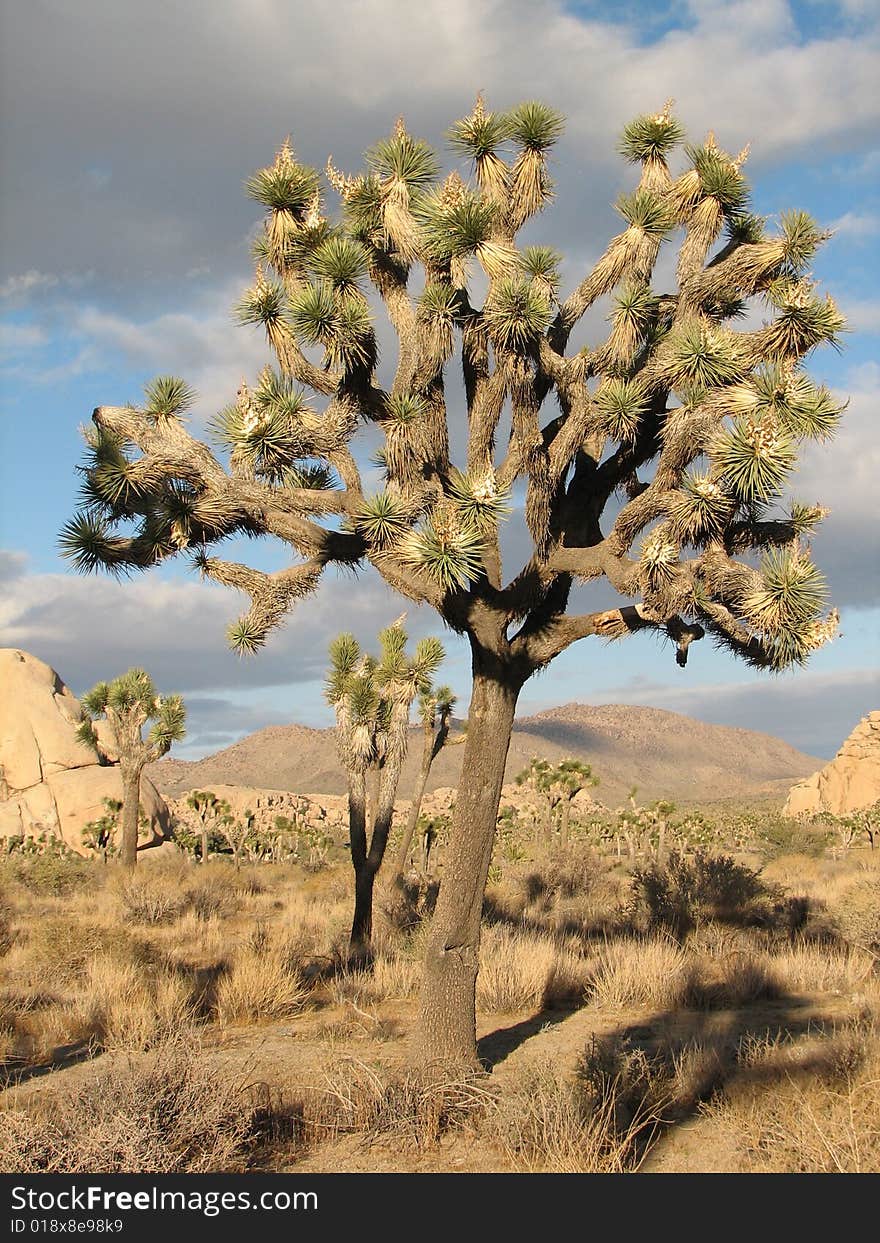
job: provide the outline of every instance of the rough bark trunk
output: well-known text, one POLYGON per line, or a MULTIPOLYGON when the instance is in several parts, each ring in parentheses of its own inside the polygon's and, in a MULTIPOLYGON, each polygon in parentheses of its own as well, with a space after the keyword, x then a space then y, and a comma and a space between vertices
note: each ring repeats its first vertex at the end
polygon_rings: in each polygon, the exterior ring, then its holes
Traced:
POLYGON ((372 864, 366 859, 355 872, 355 905, 349 945, 349 960, 354 966, 368 962, 372 955, 372 927, 373 893, 375 874, 372 864))
POLYGON ((466 1066, 477 1066, 475 995, 483 896, 492 853, 500 796, 517 699, 523 681, 499 662, 481 660, 475 648, 473 688, 462 772, 445 860, 444 871, 426 955, 420 1019, 414 1047, 415 1057, 423 1064, 450 1062, 466 1066))
POLYGON ((207 862, 208 852, 208 834, 207 827, 203 825, 201 833, 201 862, 204 866, 207 862))
POLYGON ((123 786, 123 803, 121 817, 120 861, 125 868, 136 867, 137 856, 140 783, 141 769, 137 768, 133 770, 122 770, 123 786))

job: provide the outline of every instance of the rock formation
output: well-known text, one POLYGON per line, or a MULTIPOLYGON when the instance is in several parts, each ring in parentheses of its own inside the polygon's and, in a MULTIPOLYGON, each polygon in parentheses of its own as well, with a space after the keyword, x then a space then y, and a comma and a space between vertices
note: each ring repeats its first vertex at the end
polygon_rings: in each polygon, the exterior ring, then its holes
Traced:
POLYGON ((783 813, 791 817, 803 814, 829 812, 835 815, 845 815, 871 806, 880 799, 880 711, 872 711, 860 721, 831 762, 823 768, 791 788, 783 813))
MULTIPOLYGON (((98 728, 99 755, 76 739, 76 729, 81 718, 79 703, 52 667, 21 649, 0 649, 0 838, 47 835, 61 839, 71 849, 85 853, 81 835, 86 824, 105 815, 104 798, 122 799, 122 784, 119 769, 112 764, 116 756, 115 741, 105 722, 98 728)), ((150 835, 141 846, 160 845, 172 836, 168 806, 147 777, 141 783, 141 809, 150 824, 150 835)))

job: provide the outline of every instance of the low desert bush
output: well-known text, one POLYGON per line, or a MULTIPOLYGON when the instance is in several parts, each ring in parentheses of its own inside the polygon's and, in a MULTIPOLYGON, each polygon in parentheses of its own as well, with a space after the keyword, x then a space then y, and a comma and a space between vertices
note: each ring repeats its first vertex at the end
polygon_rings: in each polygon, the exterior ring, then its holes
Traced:
POLYGON ((666 930, 680 940, 692 932, 701 920, 711 919, 732 924, 757 923, 764 913, 759 900, 773 897, 758 873, 728 855, 714 855, 699 851, 690 858, 673 851, 665 865, 654 864, 634 870, 632 878, 632 904, 634 917, 643 919, 649 928, 666 930))
POLYGON ((91 888, 102 884, 105 878, 105 868, 97 861, 70 854, 43 853, 31 855, 14 854, 4 860, 2 866, 5 873, 33 894, 43 896, 66 897, 87 887, 91 888))
POLYGON ((0 1169, 5 1173, 215 1173, 243 1171, 260 1136, 260 1119, 247 1089, 207 1066, 188 1041, 176 1040, 146 1061, 132 1062, 95 1072, 86 1083, 67 1092, 53 1093, 49 1102, 24 1109, 10 1108, 0 1114, 0 1169))

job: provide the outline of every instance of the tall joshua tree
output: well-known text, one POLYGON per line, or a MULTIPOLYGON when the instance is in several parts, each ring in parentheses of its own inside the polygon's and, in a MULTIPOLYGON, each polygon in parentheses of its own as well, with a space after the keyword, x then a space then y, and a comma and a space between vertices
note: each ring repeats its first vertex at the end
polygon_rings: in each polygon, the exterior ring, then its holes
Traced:
POLYGON ((185 734, 185 709, 180 695, 160 697, 151 678, 143 669, 134 668, 110 682, 99 683, 81 699, 83 718, 77 730, 79 739, 97 749, 98 741, 95 722, 102 717, 111 724, 118 751, 123 788, 120 859, 125 868, 136 866, 141 775, 145 766, 159 759, 168 752, 173 742, 181 740, 185 734), (146 738, 142 729, 151 722, 146 738))
POLYGON ((247 185, 267 214, 256 248, 256 278, 238 307, 242 322, 263 327, 276 362, 217 417, 212 429, 229 462, 187 432, 181 417, 193 397, 184 383, 168 378, 151 383, 141 408, 100 406, 88 434, 84 510, 64 529, 63 547, 80 569, 140 570, 183 553, 208 577, 248 593, 251 607, 229 632, 234 649, 255 652, 298 599, 317 589, 327 566, 369 563, 402 595, 432 607, 471 647, 473 679, 466 748, 444 874, 427 951, 418 1046, 424 1059, 475 1060, 475 996, 482 897, 517 697, 527 679, 580 639, 622 640, 645 629, 669 638, 680 666, 704 633, 753 666, 774 671, 799 664, 836 632, 836 613, 823 618, 824 585, 804 542, 824 516, 819 505, 781 501, 801 440, 829 437, 842 411, 827 389, 811 382, 800 364, 817 345, 837 342, 845 323, 830 297, 821 297, 806 272, 825 233, 803 212, 784 213, 774 229, 749 212, 743 153, 731 157, 712 136, 685 148, 681 171, 673 175, 667 161, 684 134, 668 106, 625 127, 620 149, 639 172, 635 188, 616 203, 624 224, 591 270, 561 299, 558 252, 546 245, 518 246, 518 233, 553 197, 546 157, 564 129, 560 114, 534 101, 494 114, 480 100, 448 137, 473 174, 439 179, 436 155, 402 123, 367 152, 364 172, 346 176, 328 162, 326 179, 342 200, 341 219, 328 217, 320 174, 298 161, 288 142, 247 185), (212 544, 239 533, 276 537, 295 554, 291 566, 271 574, 210 554, 212 544), (503 571, 498 532, 515 485, 522 496, 531 555, 511 576, 503 571), (350 445, 364 422, 383 435, 384 487, 369 496, 350 445), (369 286, 377 293, 397 339, 396 368, 388 386, 379 383, 369 286), (622 596, 621 607, 583 613, 571 597, 575 586, 604 578, 622 596), (576 350, 570 339, 586 310, 607 297, 610 328, 594 345, 576 350), (660 248, 680 233, 675 288, 651 283, 660 248), (735 326, 749 299, 764 307, 763 327, 735 326), (457 349, 464 394, 447 403, 447 381, 457 349), (467 440, 456 463, 451 448, 467 440))
POLYGON ((380 658, 363 653, 352 633, 340 634, 330 646, 331 666, 327 677, 326 696, 336 713, 336 745, 348 777, 350 843, 355 879, 355 905, 350 940, 350 957, 356 961, 370 957, 374 882, 383 860, 392 823, 394 804, 407 749, 410 709, 416 696, 431 691, 431 677, 444 658, 444 649, 436 638, 420 640, 411 658, 406 653, 407 636, 400 620, 380 633, 380 658), (378 791, 370 825, 368 821, 367 782, 371 770, 378 771, 378 791))
POLYGON ((449 735, 451 715, 457 701, 449 686, 431 687, 420 695, 418 708, 422 731, 422 754, 413 794, 411 807, 388 883, 390 888, 400 885, 417 825, 433 762, 446 744, 449 735))

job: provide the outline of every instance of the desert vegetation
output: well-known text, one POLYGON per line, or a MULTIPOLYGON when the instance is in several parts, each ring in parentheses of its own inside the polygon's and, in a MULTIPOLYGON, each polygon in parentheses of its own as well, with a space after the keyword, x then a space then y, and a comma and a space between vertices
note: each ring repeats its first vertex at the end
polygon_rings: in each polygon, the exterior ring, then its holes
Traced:
MULTIPOLYGON (((381 1169, 623 1172, 634 1169, 864 1171, 879 1168, 880 865, 867 840, 845 840, 825 818, 787 826, 771 810, 643 809, 634 802, 617 810, 575 811, 565 844, 559 826, 551 839, 527 816, 507 816, 499 827, 482 914, 482 956, 476 991, 481 1071, 444 1064, 426 1078, 414 1060, 423 954, 450 847, 441 834, 429 876, 415 852, 393 894, 377 889, 371 963, 351 960, 351 865, 347 837, 337 832, 317 861, 306 847, 279 861, 257 851, 236 860, 230 847, 201 861, 200 833, 188 853, 140 862, 138 870, 37 845, 9 850, 0 867, 0 1036, 6 1088, 0 1114, 0 1165, 6 1171, 381 1169)), ((408 825, 404 814, 394 822, 388 847, 398 850, 408 825)))

